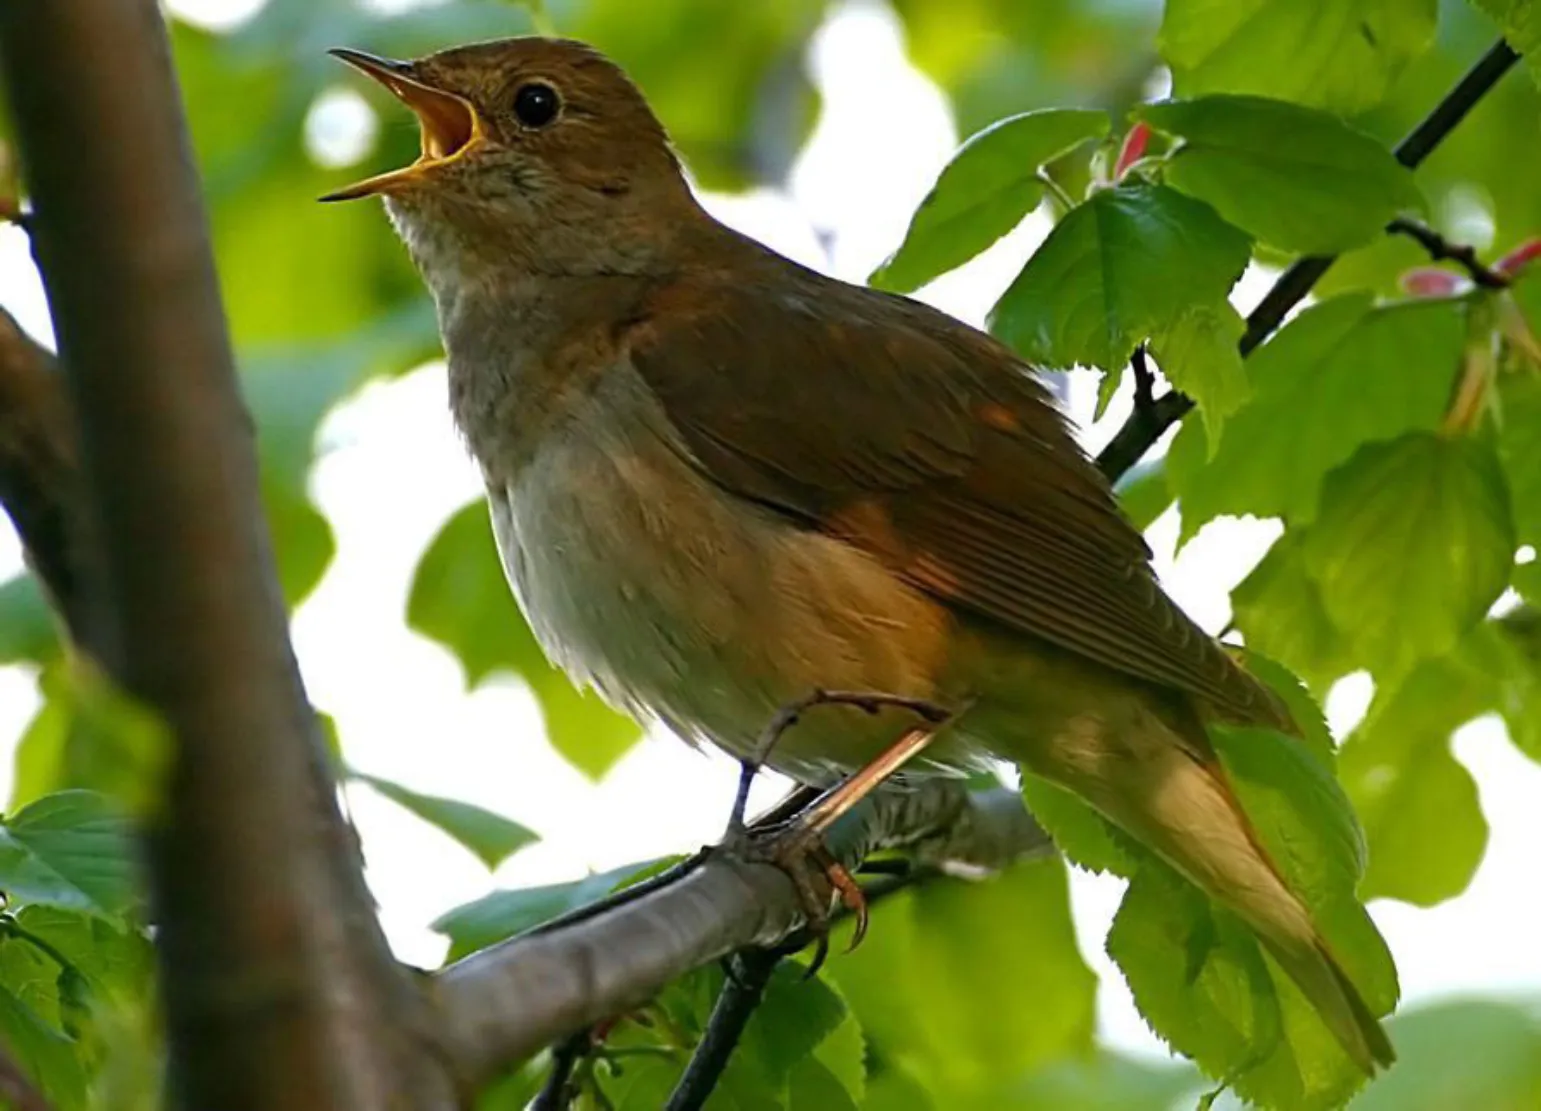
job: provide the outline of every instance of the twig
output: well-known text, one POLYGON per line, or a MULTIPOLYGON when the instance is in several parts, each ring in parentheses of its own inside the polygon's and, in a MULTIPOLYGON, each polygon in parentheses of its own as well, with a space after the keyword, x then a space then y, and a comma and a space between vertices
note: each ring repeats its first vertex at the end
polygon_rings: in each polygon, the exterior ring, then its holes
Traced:
POLYGON ((716 1001, 706 1029, 665 1107, 665 1111, 699 1111, 715 1088, 754 1011, 758 1006, 782 957, 779 950, 750 950, 730 957, 730 970, 716 1001))
MULTIPOLYGON (((471 1087, 490 1078, 509 1062, 523 1059, 579 1028, 642 1005, 679 976, 744 948, 777 948, 805 924, 801 906, 788 876, 773 863, 748 863, 726 853, 713 853, 669 884, 621 906, 558 930, 524 935, 476 953, 434 975, 441 1041, 463 1083, 471 1087)), ((1029 817, 1017 792, 1003 788, 971 793, 958 781, 929 780, 911 789, 887 788, 871 795, 830 830, 827 840, 836 857, 851 865, 881 848, 909 848, 923 865, 948 861, 992 871, 1024 857, 1052 851, 1046 835, 1029 817)))
POLYGON ((742 833, 750 790, 754 780, 783 736, 800 721, 802 715, 812 708, 825 705, 849 705, 874 715, 884 707, 896 707, 908 710, 934 726, 946 721, 950 714, 946 709, 926 700, 877 691, 849 691, 816 689, 809 695, 782 706, 758 736, 752 754, 741 762, 740 777, 729 819, 728 835, 730 839, 742 833))
POLYGON ((1154 406, 1153 388, 1154 384, 1154 377, 1150 369, 1146 344, 1142 343, 1135 348, 1131 360, 1131 366, 1135 382, 1134 405, 1136 411, 1149 410, 1154 406))
MULTIPOLYGON (((1397 160, 1410 169, 1419 165, 1513 65, 1520 56, 1501 38, 1393 151, 1397 160)), ((1161 396, 1148 411, 1137 408, 1097 457, 1098 466, 1109 480, 1114 482, 1142 458, 1168 428, 1193 408, 1193 400, 1175 390, 1161 396)), ((1280 326, 1287 313, 1298 304, 1335 261, 1335 256, 1305 256, 1287 268, 1247 318, 1247 328, 1238 346, 1245 357, 1280 326)))
POLYGON ((567 1111, 577 1094, 574 1076, 576 1066, 593 1048, 592 1027, 585 1027, 574 1034, 560 1042, 553 1049, 551 1070, 543 1087, 529 1106, 529 1111, 567 1111))
POLYGON ((1483 265, 1472 245, 1452 243, 1432 228, 1411 218, 1399 217, 1387 224, 1387 233, 1405 235, 1419 243, 1434 261, 1453 261, 1463 268, 1477 286, 1490 289, 1507 288, 1511 279, 1483 265))

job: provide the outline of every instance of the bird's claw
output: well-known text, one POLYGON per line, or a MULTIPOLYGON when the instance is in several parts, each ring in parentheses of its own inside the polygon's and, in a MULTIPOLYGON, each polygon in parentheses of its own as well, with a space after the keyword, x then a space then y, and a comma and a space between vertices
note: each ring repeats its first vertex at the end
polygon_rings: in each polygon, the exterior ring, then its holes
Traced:
POLYGON ((827 955, 833 896, 854 916, 855 926, 848 951, 854 950, 866 935, 869 918, 867 899, 850 871, 830 852, 820 833, 804 828, 795 818, 791 823, 749 830, 741 843, 741 852, 745 859, 776 865, 791 880, 816 946, 815 956, 807 972, 808 978, 816 974, 827 955))

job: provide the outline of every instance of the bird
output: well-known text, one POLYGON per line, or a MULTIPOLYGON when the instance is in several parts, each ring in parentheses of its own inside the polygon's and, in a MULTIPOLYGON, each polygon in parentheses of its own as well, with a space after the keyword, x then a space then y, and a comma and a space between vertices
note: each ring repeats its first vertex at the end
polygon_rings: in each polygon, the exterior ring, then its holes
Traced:
MULTIPOLYGON (((961 774, 991 760, 1007 760, 1073 793, 1243 920, 1307 997, 1352 1061, 1368 1075, 1394 1058, 1384 1029, 1255 835, 1206 733, 1208 722, 1298 731, 1281 699, 1184 614, 1157 583, 1148 549, 1033 369, 998 340, 918 301, 826 277, 719 223, 699 205, 663 126, 634 82, 602 53, 578 41, 524 37, 459 46, 405 62, 345 49, 332 52, 383 85, 416 114, 422 143, 417 161, 329 194, 329 201, 378 195, 433 299, 447 360, 450 410, 483 476, 498 550, 512 591, 544 652, 573 679, 629 713, 746 759, 777 710, 818 689, 878 690, 950 711, 907 774, 961 774)), ((834 705, 810 714, 766 755, 769 765, 806 785, 825 786, 868 765, 891 745, 907 711, 834 705)))

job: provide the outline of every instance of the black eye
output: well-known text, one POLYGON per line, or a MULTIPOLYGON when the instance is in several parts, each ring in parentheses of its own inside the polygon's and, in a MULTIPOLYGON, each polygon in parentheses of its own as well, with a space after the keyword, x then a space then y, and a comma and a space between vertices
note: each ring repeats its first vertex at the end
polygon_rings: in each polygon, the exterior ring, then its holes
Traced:
POLYGON ((545 83, 529 83, 520 87, 515 94, 513 106, 516 117, 525 127, 538 128, 546 126, 556 117, 560 107, 560 100, 556 91, 545 83))

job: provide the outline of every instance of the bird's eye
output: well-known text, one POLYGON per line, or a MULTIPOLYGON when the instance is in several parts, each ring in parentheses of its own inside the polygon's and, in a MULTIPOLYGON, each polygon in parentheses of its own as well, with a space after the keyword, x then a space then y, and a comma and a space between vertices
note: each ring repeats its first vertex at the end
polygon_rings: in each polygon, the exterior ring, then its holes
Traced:
POLYGON ((560 100, 556 91, 545 83, 532 82, 521 86, 516 92, 513 104, 514 112, 520 123, 529 128, 543 128, 554 120, 560 108, 560 100))

